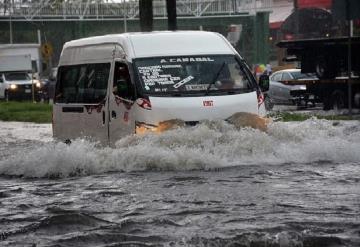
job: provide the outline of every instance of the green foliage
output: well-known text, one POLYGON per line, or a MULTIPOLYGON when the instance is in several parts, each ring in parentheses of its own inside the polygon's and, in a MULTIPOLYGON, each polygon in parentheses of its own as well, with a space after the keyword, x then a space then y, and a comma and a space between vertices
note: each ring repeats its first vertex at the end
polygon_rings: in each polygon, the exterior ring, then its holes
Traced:
POLYGON ((5 121, 17 121, 24 122, 47 123, 51 123, 52 115, 52 106, 47 104, 40 103, 24 102, 0 102, 0 120, 5 121))
POLYGON ((336 120, 359 120, 360 118, 359 116, 339 115, 327 115, 307 114, 299 113, 285 112, 276 112, 278 113, 273 113, 268 116, 272 118, 276 121, 290 122, 291 121, 304 121, 313 117, 318 118, 316 119, 336 120))

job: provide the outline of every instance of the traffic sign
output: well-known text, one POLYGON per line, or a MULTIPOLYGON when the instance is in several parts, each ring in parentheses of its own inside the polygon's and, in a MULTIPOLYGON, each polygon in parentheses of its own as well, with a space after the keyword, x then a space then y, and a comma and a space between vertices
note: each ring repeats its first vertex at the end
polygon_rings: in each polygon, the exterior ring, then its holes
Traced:
POLYGON ((45 43, 41 46, 41 50, 42 54, 45 58, 49 58, 53 53, 53 48, 51 44, 49 43, 45 43))

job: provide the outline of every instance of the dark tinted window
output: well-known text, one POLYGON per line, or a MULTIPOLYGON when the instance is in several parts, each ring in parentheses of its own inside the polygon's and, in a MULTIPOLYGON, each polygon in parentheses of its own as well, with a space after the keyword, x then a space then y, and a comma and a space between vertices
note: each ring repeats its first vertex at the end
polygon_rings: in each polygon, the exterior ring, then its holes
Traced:
POLYGON ((114 74, 113 87, 113 91, 114 95, 130 100, 134 100, 135 98, 135 92, 134 87, 131 81, 129 70, 126 64, 118 62, 116 62, 115 65, 114 74))
POLYGON ((106 95, 110 69, 110 63, 102 63, 100 64, 90 64, 67 66, 60 67, 59 74, 59 79, 57 83, 56 94, 56 101, 62 103, 100 103, 104 99, 106 95))

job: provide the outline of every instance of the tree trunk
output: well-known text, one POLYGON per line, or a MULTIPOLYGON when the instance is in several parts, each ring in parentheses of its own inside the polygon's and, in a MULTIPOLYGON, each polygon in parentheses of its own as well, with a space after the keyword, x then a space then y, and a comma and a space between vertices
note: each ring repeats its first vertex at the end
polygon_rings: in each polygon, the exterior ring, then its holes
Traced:
POLYGON ((140 18, 140 27, 141 31, 145 32, 148 31, 152 31, 153 29, 153 1, 151 0, 140 0, 139 2, 139 6, 140 14, 139 12, 140 18))
POLYGON ((176 4, 176 0, 166 0, 167 11, 168 19, 168 30, 172 30, 173 31, 177 30, 177 21, 176 4))

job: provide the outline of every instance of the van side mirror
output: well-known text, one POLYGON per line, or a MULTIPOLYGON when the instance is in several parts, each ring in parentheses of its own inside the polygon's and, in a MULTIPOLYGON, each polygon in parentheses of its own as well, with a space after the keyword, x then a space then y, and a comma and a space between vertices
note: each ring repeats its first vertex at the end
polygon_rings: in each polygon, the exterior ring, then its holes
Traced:
POLYGON ((267 75, 261 75, 259 78, 259 86, 262 92, 265 92, 269 90, 269 76, 267 75))

